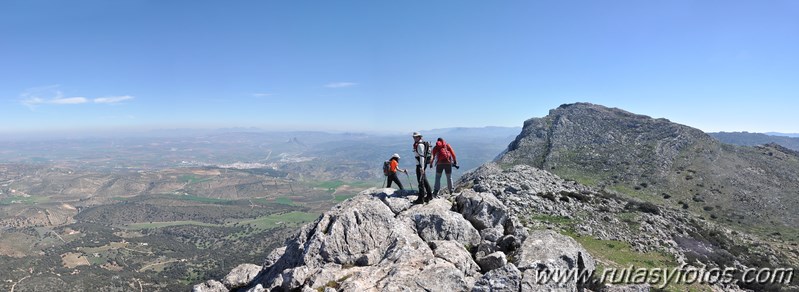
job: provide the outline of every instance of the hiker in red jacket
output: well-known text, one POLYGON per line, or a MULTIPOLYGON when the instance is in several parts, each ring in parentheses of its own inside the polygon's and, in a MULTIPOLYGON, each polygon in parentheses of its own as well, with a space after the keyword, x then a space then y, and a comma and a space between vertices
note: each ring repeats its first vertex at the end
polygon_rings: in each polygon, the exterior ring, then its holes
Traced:
POLYGON ((389 168, 388 177, 387 188, 391 188, 392 182, 396 183, 400 190, 404 190, 404 189, 397 175, 398 170, 399 171, 407 173, 407 169, 398 169, 398 162, 400 158, 399 154, 395 153, 390 160, 390 164, 389 168))
POLYGON ((434 160, 436 163, 436 174, 434 186, 434 194, 438 195, 440 188, 440 180, 442 172, 446 172, 448 189, 451 195, 453 191, 451 174, 453 165, 457 165, 457 161, 455 153, 451 146, 445 142, 442 138, 438 138, 435 146, 432 151, 432 158, 430 163, 431 168, 434 160))

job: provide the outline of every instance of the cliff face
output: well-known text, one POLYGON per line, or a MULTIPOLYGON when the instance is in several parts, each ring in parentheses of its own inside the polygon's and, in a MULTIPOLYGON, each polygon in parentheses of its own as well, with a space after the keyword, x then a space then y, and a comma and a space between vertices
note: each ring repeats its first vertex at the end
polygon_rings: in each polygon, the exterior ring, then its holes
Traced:
POLYGON ((609 189, 659 204, 682 205, 707 217, 718 217, 723 220, 746 226, 779 225, 786 227, 799 226, 799 215, 795 211, 799 205, 799 156, 784 148, 773 145, 754 147, 743 147, 723 144, 699 130, 662 119, 656 119, 594 104, 579 103, 559 106, 546 116, 526 121, 522 132, 509 146, 506 152, 496 160, 503 165, 527 164, 594 187, 609 189))

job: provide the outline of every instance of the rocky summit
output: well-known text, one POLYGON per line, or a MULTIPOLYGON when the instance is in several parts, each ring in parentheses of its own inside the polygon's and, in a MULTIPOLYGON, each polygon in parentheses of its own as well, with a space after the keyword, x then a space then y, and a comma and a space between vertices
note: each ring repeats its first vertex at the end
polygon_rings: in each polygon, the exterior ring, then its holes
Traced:
POLYGON ((417 196, 388 189, 370 189, 338 205, 324 214, 315 222, 304 227, 281 248, 270 254, 256 275, 250 265, 236 268, 222 282, 212 280, 195 286, 193 291, 296 291, 534 291, 553 289, 577 290, 577 281, 565 281, 561 283, 539 284, 534 277, 535 271, 546 269, 573 269, 594 270, 595 262, 588 252, 573 239, 550 230, 529 230, 522 225, 510 209, 490 192, 480 192, 468 189, 455 196, 434 199, 429 204, 415 205, 411 203, 417 196))

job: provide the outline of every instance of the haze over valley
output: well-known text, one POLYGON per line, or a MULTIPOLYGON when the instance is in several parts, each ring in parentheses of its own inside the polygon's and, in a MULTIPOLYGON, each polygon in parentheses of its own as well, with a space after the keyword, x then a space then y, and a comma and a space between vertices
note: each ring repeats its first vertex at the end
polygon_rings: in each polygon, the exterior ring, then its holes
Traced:
MULTIPOLYGON (((300 224, 314 220, 321 212, 367 188, 384 185, 381 164, 395 152, 404 156, 401 167, 413 169, 410 133, 403 135, 333 134, 321 132, 208 132, 173 137, 97 138, 3 141, 0 156, 0 205, 2 278, 11 280, 0 285, 11 285, 30 275, 17 289, 40 289, 73 286, 88 290, 112 290, 140 283, 150 289, 180 290, 188 284, 204 279, 217 277, 237 263, 259 261, 258 257, 280 244, 300 224), (105 281, 85 281, 96 276, 105 281)), ((506 147, 521 128, 455 128, 425 131, 448 138, 461 156, 462 169, 457 174, 491 160, 506 147)), ((408 178, 403 177, 403 182, 410 189, 408 178)))

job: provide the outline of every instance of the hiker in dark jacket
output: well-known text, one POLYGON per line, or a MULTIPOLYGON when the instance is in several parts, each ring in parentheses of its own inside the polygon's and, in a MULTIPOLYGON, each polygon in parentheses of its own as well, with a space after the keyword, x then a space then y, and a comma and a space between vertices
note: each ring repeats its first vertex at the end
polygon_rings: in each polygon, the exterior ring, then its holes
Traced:
POLYGON ((396 183, 400 190, 404 190, 404 189, 397 175, 398 170, 399 171, 407 173, 407 169, 398 169, 398 162, 400 158, 399 154, 395 153, 390 160, 390 164, 389 169, 387 181, 387 188, 391 188, 392 182, 396 183))
POLYGON ((435 146, 432 151, 432 157, 430 164, 431 168, 435 160, 436 164, 436 174, 434 188, 434 195, 438 195, 440 188, 440 179, 443 171, 446 173, 448 190, 450 194, 453 192, 451 174, 453 165, 457 165, 457 161, 455 153, 451 146, 445 142, 442 138, 438 138, 435 146))
POLYGON ((425 171, 428 164, 428 158, 430 155, 430 149, 427 149, 429 145, 426 141, 423 140, 423 136, 418 132, 414 132, 413 137, 414 141, 413 146, 413 150, 416 161, 416 175, 419 188, 419 192, 417 200, 413 203, 418 204, 432 200, 432 193, 431 188, 426 176, 425 171))

